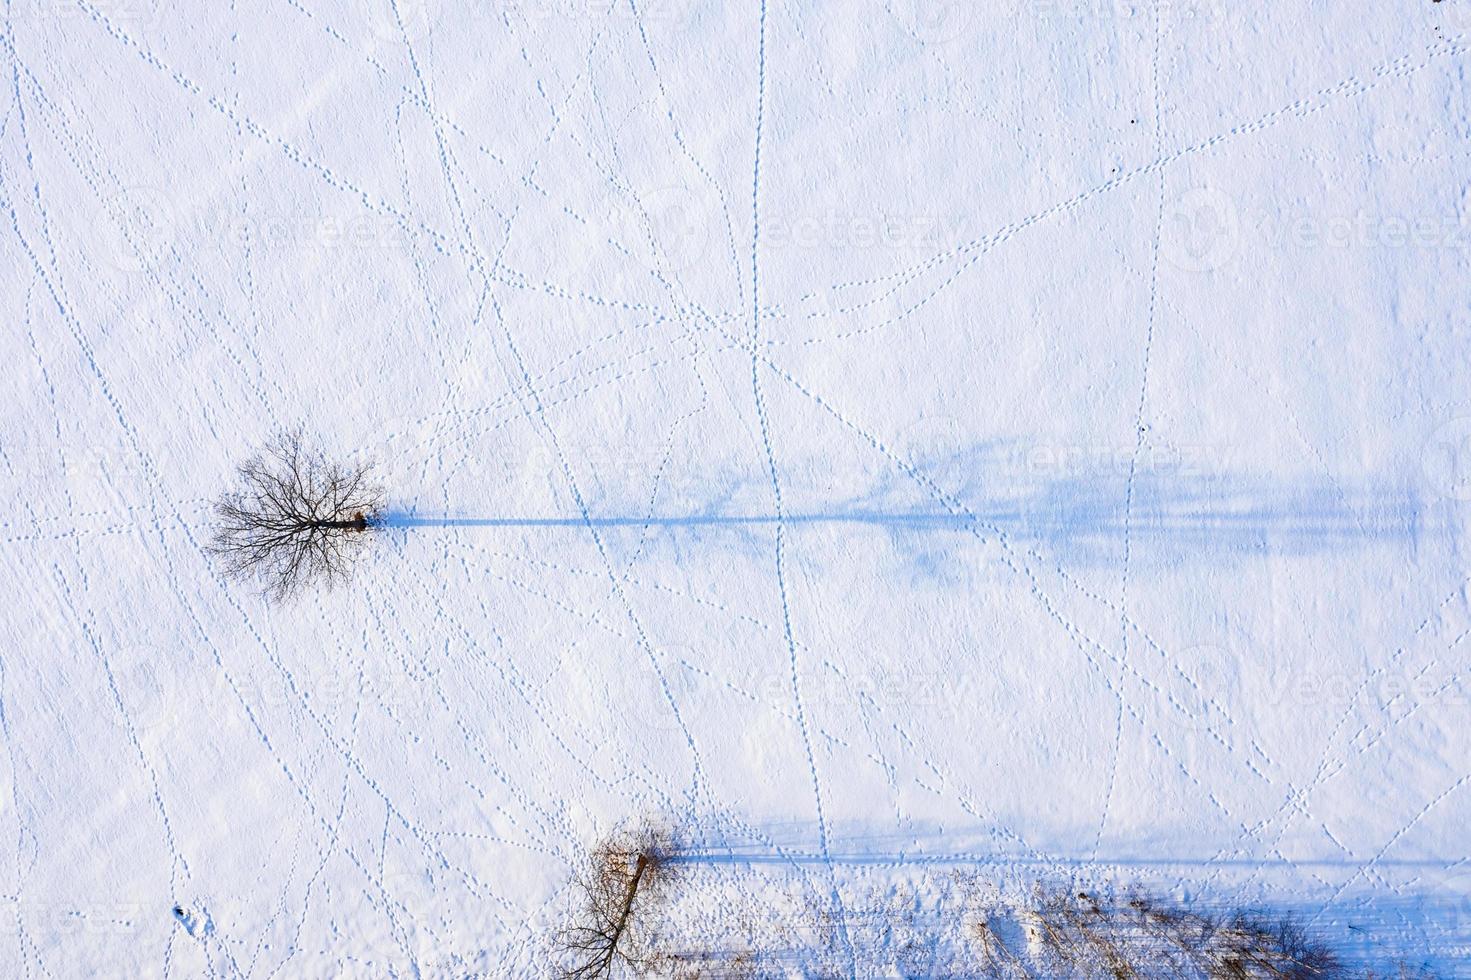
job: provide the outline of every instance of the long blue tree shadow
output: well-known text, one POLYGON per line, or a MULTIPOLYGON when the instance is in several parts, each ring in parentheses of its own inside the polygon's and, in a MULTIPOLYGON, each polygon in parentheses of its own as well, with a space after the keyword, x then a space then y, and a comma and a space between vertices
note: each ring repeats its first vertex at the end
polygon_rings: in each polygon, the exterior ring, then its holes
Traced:
POLYGON ((1107 467, 1059 476, 1037 477, 997 471, 994 460, 979 455, 967 461, 948 460, 935 469, 944 500, 919 500, 904 480, 884 479, 838 501, 816 501, 794 489, 788 512, 740 511, 731 501, 762 498, 758 485, 729 480, 711 480, 711 492, 678 508, 651 512, 611 499, 583 514, 490 515, 473 513, 423 514, 414 509, 393 510, 383 516, 381 526, 390 531, 457 528, 633 530, 695 536, 707 544, 720 532, 748 534, 781 524, 789 528, 873 530, 890 535, 897 548, 916 557, 955 545, 943 536, 976 535, 1039 545, 1058 558, 1092 566, 1122 561, 1126 542, 1134 560, 1142 565, 1221 560, 1257 554, 1317 554, 1382 542, 1410 547, 1433 526, 1437 512, 1403 483, 1385 479, 1348 484, 1326 479, 1275 480, 1268 477, 1216 473, 1146 472, 1132 476, 1107 467))

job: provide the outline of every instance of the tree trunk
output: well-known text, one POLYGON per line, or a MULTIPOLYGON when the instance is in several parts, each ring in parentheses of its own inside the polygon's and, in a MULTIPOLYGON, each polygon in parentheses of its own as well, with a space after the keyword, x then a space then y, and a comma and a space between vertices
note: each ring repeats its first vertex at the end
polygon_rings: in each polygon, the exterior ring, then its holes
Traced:
POLYGON ((619 941, 626 928, 627 923, 638 888, 648 862, 648 858, 641 854, 637 859, 634 875, 629 883, 623 905, 611 943, 610 948, 616 950, 619 941))

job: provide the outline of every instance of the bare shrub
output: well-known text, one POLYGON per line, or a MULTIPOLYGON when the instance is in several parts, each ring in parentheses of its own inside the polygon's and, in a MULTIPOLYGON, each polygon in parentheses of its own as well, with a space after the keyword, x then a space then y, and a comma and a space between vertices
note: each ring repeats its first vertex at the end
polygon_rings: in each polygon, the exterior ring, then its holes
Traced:
POLYGON ((260 579, 266 593, 275 600, 285 600, 311 585, 332 585, 346 580, 382 510, 382 493, 372 482, 369 464, 342 464, 304 448, 300 432, 284 435, 238 468, 240 486, 226 494, 215 506, 216 522, 210 550, 233 576, 260 579))
POLYGON ((1413 965, 1403 960, 1398 960, 1382 969, 1369 969, 1364 976, 1364 980, 1440 980, 1436 975, 1423 966, 1413 965))
POLYGON ((971 929, 993 977, 1006 978, 1042 976, 1134 980, 1158 977, 1191 978, 1198 980, 1323 980, 1345 976, 1335 955, 1291 920, 1267 920, 1238 911, 1223 917, 1164 905, 1139 895, 1122 903, 1083 892, 1038 886, 1028 901, 990 913, 971 929), (1020 923, 1026 937, 1026 948, 1019 951, 1001 940, 995 920, 1010 918, 1020 923))
POLYGON ((672 860, 675 850, 672 834, 648 825, 611 837, 596 848, 587 867, 575 874, 574 882, 580 901, 575 924, 559 933, 554 942, 562 966, 558 975, 565 980, 593 980, 623 976, 643 977, 670 972, 668 958, 658 950, 656 940, 660 907, 674 878, 672 860))
POLYGON ((1336 956, 1324 946, 1313 939, 1291 919, 1274 922, 1263 921, 1249 915, 1238 913, 1214 934, 1208 948, 1212 960, 1210 976, 1214 980, 1254 980, 1258 978, 1286 978, 1302 980, 1343 975, 1336 956))

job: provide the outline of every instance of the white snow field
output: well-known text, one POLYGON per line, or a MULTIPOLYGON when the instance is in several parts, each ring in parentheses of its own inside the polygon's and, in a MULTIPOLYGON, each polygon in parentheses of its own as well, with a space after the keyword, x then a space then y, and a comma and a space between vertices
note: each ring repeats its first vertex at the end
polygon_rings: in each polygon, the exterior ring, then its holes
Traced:
POLYGON ((0 975, 7 977, 545 977, 572 870, 604 832, 650 813, 684 823, 714 895, 800 887, 840 922, 874 890, 981 861, 1010 879, 1053 876, 1293 912, 1356 956, 1471 977, 1471 576, 1470 4, 1059 0, 3 0, 0 115, 0 496, 5 500, 0 669, 0 975), (273 433, 298 426, 331 455, 376 463, 392 516, 349 586, 273 606, 208 556, 212 502, 273 433))

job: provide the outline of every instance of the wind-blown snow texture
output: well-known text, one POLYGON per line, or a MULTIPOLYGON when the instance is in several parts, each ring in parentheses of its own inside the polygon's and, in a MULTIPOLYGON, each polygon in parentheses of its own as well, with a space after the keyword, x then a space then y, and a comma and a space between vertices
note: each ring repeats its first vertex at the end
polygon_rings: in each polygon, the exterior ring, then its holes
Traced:
POLYGON ((757 898, 774 862, 841 919, 857 876, 977 860, 1286 908, 1372 952, 1461 969, 1471 925, 1471 693, 1466 528, 1471 487, 1467 65, 1471 9, 1463 0, 1367 4, 855 0, 217 0, 4 0, 0 131, 3 585, 0 673, 0 972, 7 976, 233 976, 540 975, 570 869, 611 826, 652 811, 687 818, 724 884, 757 898), (335 454, 377 461, 394 513, 353 587, 276 608, 222 576, 206 555, 211 505, 249 451, 299 423, 335 454))

